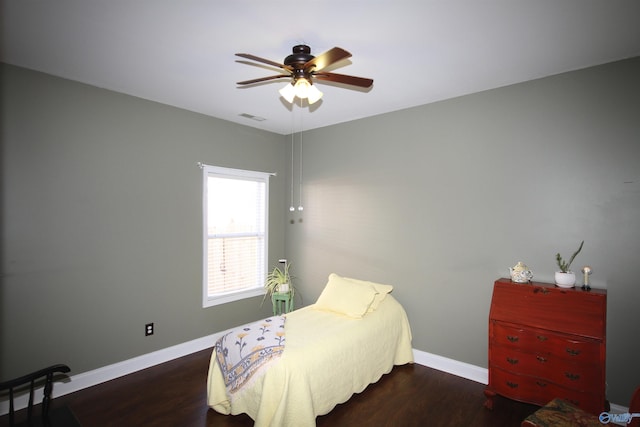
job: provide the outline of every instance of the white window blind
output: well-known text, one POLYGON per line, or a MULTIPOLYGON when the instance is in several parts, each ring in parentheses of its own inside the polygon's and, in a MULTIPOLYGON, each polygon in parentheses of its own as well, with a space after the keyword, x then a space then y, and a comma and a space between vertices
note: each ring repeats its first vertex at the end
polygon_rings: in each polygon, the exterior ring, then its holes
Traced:
POLYGON ((204 209, 204 264, 203 307, 215 305, 239 299, 263 294, 267 260, 268 188, 269 173, 257 172, 203 165, 204 209))

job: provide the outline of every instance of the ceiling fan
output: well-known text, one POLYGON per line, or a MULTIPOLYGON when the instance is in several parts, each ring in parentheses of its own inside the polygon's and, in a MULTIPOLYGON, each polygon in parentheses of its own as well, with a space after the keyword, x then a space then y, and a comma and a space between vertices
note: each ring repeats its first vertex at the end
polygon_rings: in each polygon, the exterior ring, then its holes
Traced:
POLYGON ((278 92, 291 104, 296 96, 302 99, 307 98, 310 105, 322 98, 322 93, 313 84, 313 80, 328 81, 366 88, 370 87, 373 83, 372 79, 321 71, 329 66, 353 55, 340 47, 335 47, 317 56, 312 56, 310 47, 306 45, 297 45, 292 48, 292 54, 286 57, 283 64, 249 54, 237 52, 237 56, 266 64, 282 69, 287 73, 238 82, 237 85, 247 85, 282 78, 290 78, 291 82, 278 92))

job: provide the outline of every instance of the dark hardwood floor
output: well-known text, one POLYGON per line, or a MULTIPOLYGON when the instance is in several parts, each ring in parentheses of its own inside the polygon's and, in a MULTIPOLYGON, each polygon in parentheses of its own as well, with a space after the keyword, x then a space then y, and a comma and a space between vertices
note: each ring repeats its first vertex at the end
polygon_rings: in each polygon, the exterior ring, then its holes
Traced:
MULTIPOLYGON (((497 397, 493 411, 484 408, 484 385, 419 365, 396 366, 393 371, 361 393, 355 395, 347 402, 338 406, 328 414, 317 418, 317 427, 368 426, 498 427, 517 427, 526 416, 535 411, 538 407, 515 402, 497 397)), ((56 398, 53 402, 53 408, 69 407, 83 427, 193 426, 240 427, 254 425, 247 415, 225 416, 208 409, 206 402, 206 377, 211 350, 205 350, 74 393, 56 398)), ((8 425, 7 416, 0 418, 0 426, 8 425)))

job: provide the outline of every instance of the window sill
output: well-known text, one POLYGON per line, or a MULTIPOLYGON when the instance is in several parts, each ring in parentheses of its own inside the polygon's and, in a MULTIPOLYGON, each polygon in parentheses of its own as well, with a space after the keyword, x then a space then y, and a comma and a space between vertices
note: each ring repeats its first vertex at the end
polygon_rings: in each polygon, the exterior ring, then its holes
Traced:
POLYGON ((260 288, 256 288, 224 294, 212 297, 206 296, 203 301, 203 308, 224 304, 235 301, 264 295, 265 293, 265 289, 261 287, 260 288))

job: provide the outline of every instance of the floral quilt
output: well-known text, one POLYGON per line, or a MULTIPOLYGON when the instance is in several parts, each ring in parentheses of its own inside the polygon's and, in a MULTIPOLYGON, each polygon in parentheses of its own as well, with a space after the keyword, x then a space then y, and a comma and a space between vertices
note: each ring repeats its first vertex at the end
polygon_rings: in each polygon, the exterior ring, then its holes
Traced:
POLYGON ((228 332, 217 341, 215 346, 216 358, 222 373, 225 385, 229 393, 235 393, 253 377, 265 367, 267 363, 279 357, 284 350, 285 342, 285 316, 274 316, 228 332))

